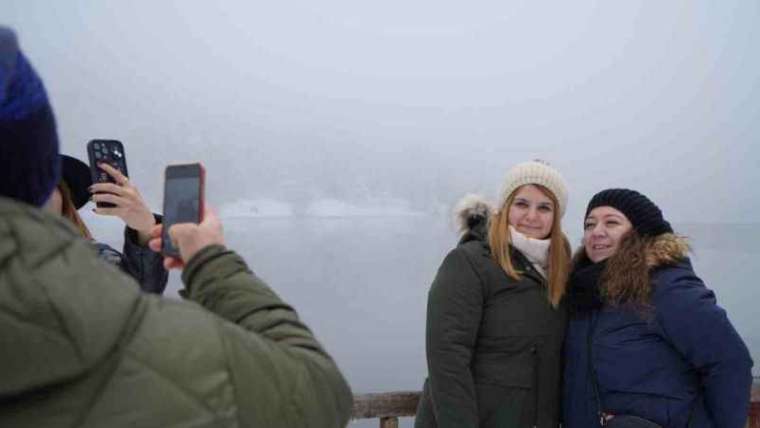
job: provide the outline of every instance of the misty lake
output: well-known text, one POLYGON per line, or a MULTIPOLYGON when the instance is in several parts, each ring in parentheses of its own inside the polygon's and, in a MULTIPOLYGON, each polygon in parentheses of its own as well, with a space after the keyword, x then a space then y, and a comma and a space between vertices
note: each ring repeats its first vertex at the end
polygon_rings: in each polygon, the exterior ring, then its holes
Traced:
MULTIPOLYGON (((426 300, 428 288, 443 257, 456 242, 457 234, 450 216, 418 213, 380 216, 358 215, 340 211, 340 216, 234 217, 223 218, 228 246, 241 254, 252 269, 293 306, 336 360, 356 393, 419 390, 426 375, 424 340, 426 300)), ((719 301, 748 345, 756 362, 760 356, 760 330, 756 316, 757 308, 757 261, 760 250, 751 246, 760 236, 758 224, 674 224, 676 231, 689 237, 693 247, 692 261, 698 274, 716 293, 719 301)), ((92 218, 94 232, 120 247, 119 223, 92 218)), ((176 298, 180 283, 178 273, 172 273, 166 295, 176 298)), ((352 421, 351 427, 364 428, 377 427, 377 420, 352 421)), ((578 244, 581 231, 569 231, 570 242, 578 244)), ((412 427, 412 418, 404 418, 399 426, 412 427)))

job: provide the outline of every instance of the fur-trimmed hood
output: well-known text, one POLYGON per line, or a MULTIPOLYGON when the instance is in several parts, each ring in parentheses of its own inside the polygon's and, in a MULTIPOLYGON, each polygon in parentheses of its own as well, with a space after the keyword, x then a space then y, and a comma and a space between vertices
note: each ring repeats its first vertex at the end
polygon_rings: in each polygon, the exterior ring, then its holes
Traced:
POLYGON ((594 263, 589 260, 582 245, 576 253, 573 262, 573 270, 570 277, 569 297, 575 309, 581 311, 592 309, 601 305, 603 300, 611 304, 630 303, 643 306, 650 304, 653 288, 658 281, 651 275, 658 269, 676 265, 687 259, 689 247, 685 238, 671 233, 667 233, 652 237, 642 237, 635 235, 623 241, 615 254, 601 262, 594 263))
POLYGON ((456 226, 462 237, 472 234, 476 235, 483 239, 486 234, 489 221, 494 211, 493 207, 487 199, 480 195, 474 194, 467 194, 457 203, 454 209, 454 218, 456 226))
MULTIPOLYGON (((676 264, 688 256, 690 249, 687 238, 673 233, 665 233, 655 237, 643 238, 644 242, 644 247, 643 251, 646 262, 646 266, 651 270, 662 267, 676 264)), ((576 251, 574 258, 574 264, 581 265, 589 263, 585 253, 585 249, 582 244, 576 251)), ((627 257, 634 257, 634 255, 628 255, 627 257)))
POLYGON ((647 240, 645 245, 646 265, 651 269, 675 264, 687 257, 690 249, 686 238, 672 233, 666 233, 647 240))

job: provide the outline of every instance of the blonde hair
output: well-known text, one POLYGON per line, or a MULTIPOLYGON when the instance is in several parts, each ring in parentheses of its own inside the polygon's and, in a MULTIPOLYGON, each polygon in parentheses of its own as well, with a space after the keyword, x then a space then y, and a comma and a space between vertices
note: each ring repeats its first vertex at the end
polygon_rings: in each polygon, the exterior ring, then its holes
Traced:
POLYGON ((57 187, 61 195, 62 204, 61 207, 61 215, 65 218, 72 222, 83 237, 88 239, 92 239, 92 236, 89 230, 80 216, 71 196, 71 191, 68 185, 61 179, 57 187))
MULTIPOLYGON (((552 192, 543 186, 534 184, 544 195, 551 199, 554 206, 554 214, 550 233, 549 264, 547 274, 547 293, 548 299, 552 306, 556 308, 561 300, 565 293, 569 274, 571 258, 571 250, 569 242, 561 228, 561 217, 557 199, 552 192)), ((488 240, 493 258, 512 279, 521 280, 521 273, 513 265, 510 253, 511 237, 509 230, 509 209, 514 201, 516 193, 523 186, 520 186, 509 195, 497 213, 493 215, 488 228, 488 240)))

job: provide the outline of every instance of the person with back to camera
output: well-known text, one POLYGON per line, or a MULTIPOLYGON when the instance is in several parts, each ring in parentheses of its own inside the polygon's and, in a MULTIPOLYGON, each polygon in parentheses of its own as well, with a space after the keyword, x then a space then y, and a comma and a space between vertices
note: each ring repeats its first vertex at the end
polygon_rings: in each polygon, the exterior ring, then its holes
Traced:
POLYGON ((427 315, 426 348, 429 375, 416 414, 415 427, 492 428, 530 427, 554 428, 559 426, 561 365, 560 352, 565 330, 566 316, 563 299, 570 260, 570 248, 560 223, 567 204, 567 188, 564 180, 555 169, 540 160, 517 164, 508 172, 496 211, 478 197, 466 197, 456 210, 463 234, 457 247, 446 256, 429 290, 427 315))
POLYGON ((164 268, 161 254, 150 250, 147 245, 150 232, 155 225, 161 222, 161 216, 151 214, 137 187, 119 171, 106 163, 99 166, 114 179, 116 183, 98 183, 93 185, 89 167, 77 158, 61 154, 62 168, 62 176, 45 208, 66 218, 73 223, 81 235, 92 242, 102 259, 117 266, 136 280, 143 291, 162 295, 168 281, 168 271, 164 268), (116 207, 96 207, 93 212, 102 215, 118 216, 125 224, 123 252, 121 253, 104 243, 96 241, 78 212, 91 199, 96 202, 113 202, 116 207))
MULTIPOLYGON (((238 255, 225 248, 221 225, 215 214, 208 209, 201 224, 179 224, 169 230, 179 248, 181 259, 165 259, 166 268, 183 267, 184 296, 189 302, 172 300, 141 292, 132 278, 99 259, 91 244, 81 237, 69 221, 42 209, 59 181, 61 167, 54 119, 42 83, 18 47, 14 33, 0 26, 0 350, 0 427, 164 427, 329 428, 345 426, 351 413, 352 394, 335 363, 297 316, 296 312, 255 275, 238 255)), ((160 243, 159 237, 148 243, 155 249, 160 243)), ((155 226, 151 236, 159 236, 161 226, 155 226)))
POLYGON ((658 207, 644 195, 629 189, 607 189, 596 194, 589 202, 585 215, 583 244, 576 254, 570 281, 568 299, 572 312, 565 344, 565 382, 563 396, 564 428, 610 427, 725 428, 744 428, 747 418, 750 394, 752 361, 744 343, 715 299, 715 295, 695 274, 688 257, 688 245, 684 238, 676 235, 658 207))

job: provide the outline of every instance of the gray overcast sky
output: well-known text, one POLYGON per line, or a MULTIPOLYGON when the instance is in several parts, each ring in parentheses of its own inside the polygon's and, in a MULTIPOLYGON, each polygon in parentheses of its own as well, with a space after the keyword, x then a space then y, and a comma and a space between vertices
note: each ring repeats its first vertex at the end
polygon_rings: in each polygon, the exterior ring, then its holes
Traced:
POLYGON ((116 137, 127 145, 131 171, 153 203, 159 204, 163 164, 175 160, 205 159, 209 168, 210 199, 218 204, 238 198, 272 197, 303 203, 322 197, 355 200, 378 194, 410 200, 416 209, 450 203, 466 190, 496 191, 507 166, 533 156, 548 159, 566 174, 572 190, 568 218, 576 223, 589 196, 604 186, 633 186, 652 196, 675 222, 760 222, 760 196, 757 162, 760 158, 760 60, 755 52, 760 43, 760 4, 755 1, 585 2, 294 1, 290 2, 208 1, 84 1, 2 0, 0 20, 18 29, 23 46, 46 80, 57 112, 65 151, 84 157, 84 143, 92 137, 116 137))

